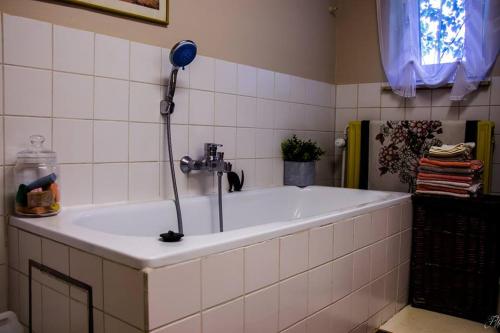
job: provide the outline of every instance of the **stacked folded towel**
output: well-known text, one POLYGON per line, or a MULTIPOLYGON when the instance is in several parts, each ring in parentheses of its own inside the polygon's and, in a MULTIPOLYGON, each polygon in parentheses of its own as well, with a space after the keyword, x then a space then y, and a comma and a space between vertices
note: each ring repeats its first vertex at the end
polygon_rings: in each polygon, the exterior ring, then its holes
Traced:
POLYGON ((478 160, 471 160, 471 152, 474 147, 474 143, 463 143, 455 145, 432 146, 427 156, 420 159, 418 168, 416 193, 435 194, 467 198, 475 195, 482 189, 481 177, 483 166, 483 162, 478 160))

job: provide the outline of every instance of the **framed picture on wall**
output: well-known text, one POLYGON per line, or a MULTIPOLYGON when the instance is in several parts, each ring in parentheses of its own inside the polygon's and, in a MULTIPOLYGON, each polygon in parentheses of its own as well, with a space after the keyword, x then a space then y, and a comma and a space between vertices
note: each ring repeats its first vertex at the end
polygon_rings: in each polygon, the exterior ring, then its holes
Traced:
POLYGON ((75 4, 92 8, 115 13, 139 19, 162 24, 168 24, 168 0, 59 0, 57 1, 75 4))

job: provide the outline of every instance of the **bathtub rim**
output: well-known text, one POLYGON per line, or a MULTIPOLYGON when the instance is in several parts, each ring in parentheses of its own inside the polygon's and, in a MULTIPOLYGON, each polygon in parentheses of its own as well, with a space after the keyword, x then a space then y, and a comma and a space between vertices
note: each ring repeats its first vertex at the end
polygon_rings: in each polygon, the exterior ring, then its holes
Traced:
MULTIPOLYGON (((104 239, 96 242, 85 238, 89 235, 73 235, 59 232, 56 225, 49 227, 38 222, 42 219, 32 219, 13 216, 9 216, 9 225, 30 233, 52 240, 73 248, 137 269, 155 269, 191 260, 256 244, 280 237, 297 233, 325 225, 338 223, 375 210, 386 208, 409 201, 411 194, 396 192, 384 192, 383 193, 393 195, 388 198, 361 205, 351 207, 347 209, 311 217, 294 220, 292 224, 288 221, 280 221, 238 229, 222 233, 187 236, 179 243, 164 243, 157 241, 155 237, 145 237, 123 236, 98 233, 105 238, 109 239, 109 243, 104 239), (149 245, 146 252, 143 246, 138 247, 142 255, 132 252, 128 245, 135 241, 149 245), (205 238, 200 242, 200 238, 205 238)), ((98 207, 106 207, 119 205, 142 204, 129 202, 116 204, 73 206, 67 209, 65 213, 70 217, 98 207)))

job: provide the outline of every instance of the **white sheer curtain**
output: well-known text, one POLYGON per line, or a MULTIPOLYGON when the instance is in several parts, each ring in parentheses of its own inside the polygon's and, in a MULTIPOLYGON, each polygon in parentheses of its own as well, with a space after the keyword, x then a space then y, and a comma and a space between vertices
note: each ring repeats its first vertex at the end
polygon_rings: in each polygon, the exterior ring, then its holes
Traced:
POLYGON ((416 85, 420 83, 432 87, 436 87, 454 81, 450 99, 455 100, 462 100, 464 96, 476 89, 480 81, 486 77, 494 64, 500 49, 500 0, 463 0, 465 11, 464 29, 465 27, 464 46, 462 57, 453 62, 422 65, 420 45, 420 0, 377 0, 377 7, 380 49, 383 66, 388 80, 394 92, 402 97, 415 97, 416 85))

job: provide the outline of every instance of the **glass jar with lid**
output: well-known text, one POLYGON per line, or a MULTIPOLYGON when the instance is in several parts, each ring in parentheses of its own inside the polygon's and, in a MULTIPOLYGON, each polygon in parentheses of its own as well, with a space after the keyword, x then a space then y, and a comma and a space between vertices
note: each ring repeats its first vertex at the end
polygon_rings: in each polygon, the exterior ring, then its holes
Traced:
POLYGON ((15 198, 15 213, 20 216, 39 217, 56 215, 60 210, 59 169, 57 163, 56 153, 43 147, 45 139, 42 135, 33 135, 29 138, 31 143, 28 149, 19 152, 14 170, 14 177, 15 185, 17 190, 15 198))

